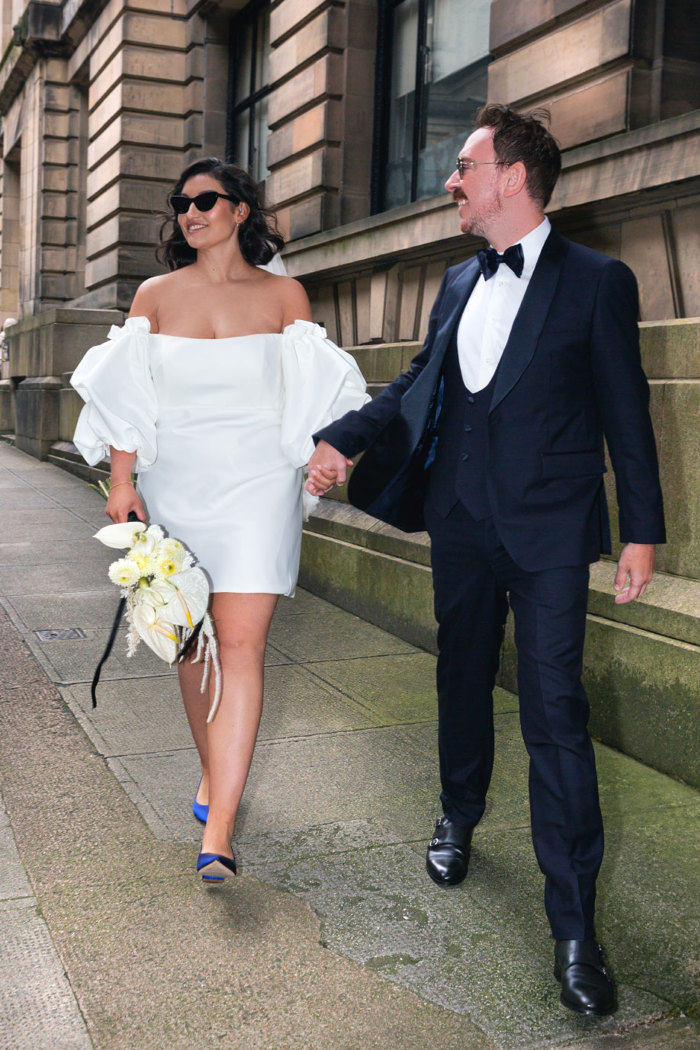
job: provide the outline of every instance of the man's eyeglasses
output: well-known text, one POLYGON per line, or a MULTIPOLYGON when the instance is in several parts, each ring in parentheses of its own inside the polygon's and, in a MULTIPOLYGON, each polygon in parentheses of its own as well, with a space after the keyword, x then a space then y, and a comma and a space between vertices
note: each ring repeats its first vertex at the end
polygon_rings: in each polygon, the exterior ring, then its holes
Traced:
POLYGON ((235 203, 239 203, 233 197, 214 191, 204 191, 192 197, 182 194, 171 195, 169 199, 169 204, 177 215, 186 214, 189 209, 191 204, 194 204, 196 209, 201 212, 206 212, 214 208, 218 198, 226 199, 235 203))
POLYGON ((456 162, 456 166, 460 179, 463 178, 466 172, 474 170, 476 166, 489 165, 497 165, 508 166, 508 162, 495 161, 491 162, 478 162, 471 159, 458 157, 456 162))

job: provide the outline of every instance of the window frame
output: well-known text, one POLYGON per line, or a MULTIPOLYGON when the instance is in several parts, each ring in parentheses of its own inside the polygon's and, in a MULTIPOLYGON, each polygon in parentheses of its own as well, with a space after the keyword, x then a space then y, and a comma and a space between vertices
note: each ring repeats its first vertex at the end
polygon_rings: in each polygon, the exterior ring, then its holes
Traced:
POLYGON ((271 6, 271 0, 253 0, 239 11, 231 21, 229 39, 228 97, 226 129, 226 160, 244 168, 259 182, 264 182, 265 176, 254 171, 255 151, 254 120, 257 105, 272 91, 269 82, 255 90, 259 17, 262 10, 271 6), (245 38, 248 25, 251 29, 250 77, 248 94, 240 101, 235 98, 236 69, 237 63, 242 54, 241 43, 245 38), (243 164, 243 158, 234 155, 235 148, 234 135, 237 118, 248 110, 248 155, 243 164))
MULTIPOLYGON (((389 144, 390 124, 390 106, 386 103, 390 97, 393 63, 395 58, 392 47, 394 31, 394 18, 397 8, 406 0, 378 0, 378 13, 374 108, 374 127, 372 147, 371 178, 371 214, 386 212, 386 158, 389 144)), ((428 123, 428 104, 431 84, 425 82, 426 65, 429 59, 429 50, 426 45, 428 22, 429 0, 418 0, 418 19, 415 58, 414 105, 410 189, 410 198, 405 204, 415 203, 419 198, 418 191, 421 145, 425 140, 428 123)))

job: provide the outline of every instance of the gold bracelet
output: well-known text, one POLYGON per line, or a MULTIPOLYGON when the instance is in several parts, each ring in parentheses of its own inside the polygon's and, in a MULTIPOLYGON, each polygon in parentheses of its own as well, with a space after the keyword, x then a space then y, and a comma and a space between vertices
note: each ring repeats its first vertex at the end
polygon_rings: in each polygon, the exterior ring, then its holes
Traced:
POLYGON ((133 488, 133 482, 129 481, 121 482, 115 484, 111 482, 110 478, 110 492, 117 487, 124 485, 131 485, 133 488))

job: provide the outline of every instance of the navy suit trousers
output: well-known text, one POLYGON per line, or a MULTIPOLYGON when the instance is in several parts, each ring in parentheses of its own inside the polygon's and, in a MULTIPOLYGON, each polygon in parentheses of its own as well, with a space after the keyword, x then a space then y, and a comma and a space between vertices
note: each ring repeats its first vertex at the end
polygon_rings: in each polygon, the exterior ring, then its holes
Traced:
POLYGON ((443 812, 449 819, 464 825, 475 826, 483 815, 494 757, 493 691, 509 603, 514 613, 521 729, 529 757, 529 788, 533 845, 545 880, 545 907, 555 939, 583 939, 594 936, 593 922, 596 878, 603 856, 603 832, 593 748, 587 728, 589 705, 581 680, 589 572, 587 565, 526 572, 517 566, 501 543, 491 518, 476 522, 460 502, 444 518, 427 501, 425 517, 432 547, 432 562, 439 651, 437 679, 439 712, 439 749, 443 812))

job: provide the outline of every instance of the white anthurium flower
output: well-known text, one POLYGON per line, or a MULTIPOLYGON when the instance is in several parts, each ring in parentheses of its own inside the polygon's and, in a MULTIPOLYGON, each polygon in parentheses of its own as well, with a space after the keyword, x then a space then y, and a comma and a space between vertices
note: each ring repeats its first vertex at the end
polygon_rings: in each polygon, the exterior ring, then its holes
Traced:
POLYGON ((202 619, 207 609, 209 598, 209 586, 206 578, 201 569, 189 568, 169 577, 167 582, 175 588, 177 592, 169 601, 162 611, 162 615, 170 618, 172 623, 184 626, 192 627, 202 619))
POLYGON ((154 580, 150 583, 142 579, 139 585, 137 599, 139 604, 145 604, 153 608, 163 609, 171 598, 175 596, 175 590, 167 581, 161 580, 154 580))
POLYGON ((145 523, 141 522, 127 522, 123 523, 116 523, 104 526, 93 536, 108 547, 116 549, 123 549, 132 547, 136 535, 146 529, 145 523))
POLYGON ((132 624, 139 636, 156 654, 160 658, 172 664, 176 658, 178 650, 178 638, 174 626, 159 616, 153 607, 143 604, 137 604, 132 611, 132 624))

